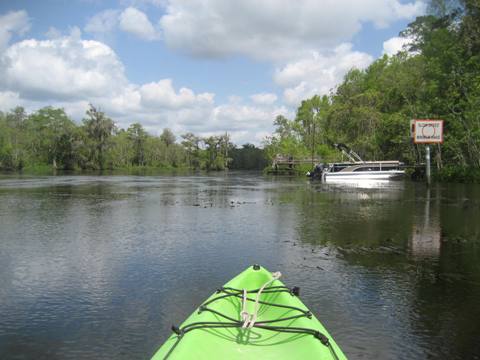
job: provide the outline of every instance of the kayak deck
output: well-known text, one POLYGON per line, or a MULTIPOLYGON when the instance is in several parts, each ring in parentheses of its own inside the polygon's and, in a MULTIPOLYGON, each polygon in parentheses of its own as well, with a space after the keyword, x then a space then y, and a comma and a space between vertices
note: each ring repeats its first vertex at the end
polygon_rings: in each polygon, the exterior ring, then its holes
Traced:
POLYGON ((280 280, 272 278, 272 273, 261 266, 250 267, 227 283, 198 308, 179 328, 173 328, 174 332, 152 358, 152 360, 167 359, 257 359, 347 359, 323 326, 299 299, 297 288, 287 288, 280 280), (252 328, 243 328, 242 310, 257 315, 252 328), (258 305, 256 305, 257 295, 263 286, 265 286, 258 297, 258 305))

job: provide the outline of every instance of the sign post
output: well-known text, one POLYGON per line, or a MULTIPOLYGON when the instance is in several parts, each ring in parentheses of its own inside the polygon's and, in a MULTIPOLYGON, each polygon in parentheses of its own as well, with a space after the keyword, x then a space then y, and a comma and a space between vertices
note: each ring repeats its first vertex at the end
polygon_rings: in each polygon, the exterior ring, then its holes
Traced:
POLYGON ((411 132, 413 129, 413 138, 415 144, 426 144, 426 176, 427 184, 430 185, 431 181, 431 169, 430 162, 431 158, 430 153, 430 144, 443 143, 443 120, 417 119, 411 122, 411 132))
POLYGON ((426 145, 426 173, 427 185, 430 185, 431 181, 431 173, 430 154, 430 146, 428 145, 426 145))

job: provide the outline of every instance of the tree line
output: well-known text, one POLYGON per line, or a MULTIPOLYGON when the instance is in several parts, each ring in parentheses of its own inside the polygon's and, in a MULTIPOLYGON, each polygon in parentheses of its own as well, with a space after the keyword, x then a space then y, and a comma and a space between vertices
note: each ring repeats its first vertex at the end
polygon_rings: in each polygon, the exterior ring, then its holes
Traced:
POLYGON ((265 150, 270 158, 279 153, 300 157, 319 156, 326 160, 338 160, 339 155, 330 145, 334 143, 346 143, 364 158, 370 160, 396 159, 412 164, 424 161, 424 146, 413 144, 410 135, 409 124, 411 119, 444 119, 444 144, 435 146, 433 156, 439 176, 449 180, 480 180, 480 0, 445 1, 437 0, 430 3, 428 15, 418 17, 400 34, 412 41, 395 56, 384 56, 375 61, 365 70, 354 69, 347 73, 342 83, 328 96, 315 96, 302 102, 298 108, 294 120, 279 116, 274 120, 275 132, 265 140, 265 150))
POLYGON ((41 166, 48 166, 55 169, 74 170, 96 170, 141 167, 202 169, 206 170, 241 169, 257 169, 266 166, 263 151, 248 143, 239 149, 230 141, 229 133, 205 137, 201 137, 191 133, 182 134, 177 143, 177 138, 169 128, 164 129, 160 136, 154 136, 148 133, 140 123, 134 123, 126 129, 118 128, 112 119, 91 104, 82 122, 77 124, 69 118, 63 109, 50 107, 46 107, 29 114, 20 106, 7 113, 0 113, 0 170, 19 170, 41 166))

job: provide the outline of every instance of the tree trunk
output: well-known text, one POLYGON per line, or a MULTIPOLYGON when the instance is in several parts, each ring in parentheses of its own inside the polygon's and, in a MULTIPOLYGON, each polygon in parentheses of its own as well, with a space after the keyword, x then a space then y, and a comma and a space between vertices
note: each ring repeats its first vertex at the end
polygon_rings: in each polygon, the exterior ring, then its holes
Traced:
POLYGON ((440 144, 437 144, 436 161, 438 171, 439 170, 443 167, 442 159, 441 146, 440 144))

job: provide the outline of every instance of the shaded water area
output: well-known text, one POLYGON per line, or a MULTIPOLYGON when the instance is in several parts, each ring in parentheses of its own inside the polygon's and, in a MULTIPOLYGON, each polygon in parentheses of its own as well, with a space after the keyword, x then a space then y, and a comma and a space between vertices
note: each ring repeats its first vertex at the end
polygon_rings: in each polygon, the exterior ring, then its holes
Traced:
POLYGON ((232 173, 210 176, 76 176, 34 177, 0 176, 0 359, 148 359, 170 333, 170 324, 179 324, 218 287, 253 263, 259 263, 273 271, 280 270, 287 286, 300 286, 302 300, 318 317, 351 359, 480 359, 480 185, 440 184, 427 191, 425 185, 406 182, 358 186, 310 183, 304 179, 270 178, 250 173, 232 173))

